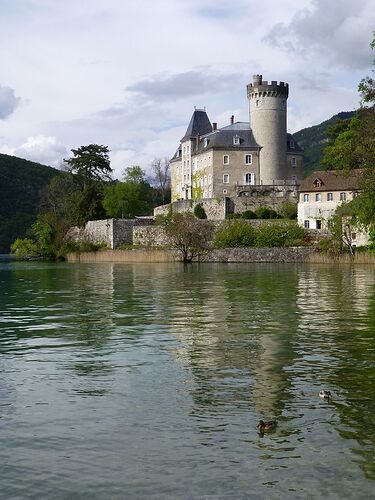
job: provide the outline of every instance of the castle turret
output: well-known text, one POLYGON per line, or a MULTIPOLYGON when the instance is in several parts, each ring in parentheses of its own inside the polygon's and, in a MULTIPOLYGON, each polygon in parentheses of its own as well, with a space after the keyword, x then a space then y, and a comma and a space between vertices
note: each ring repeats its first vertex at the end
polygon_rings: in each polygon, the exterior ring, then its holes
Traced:
POLYGON ((274 81, 268 82, 262 80, 262 75, 253 75, 253 82, 247 86, 247 94, 249 101, 249 106, 250 124, 255 140, 261 148, 260 153, 260 184, 280 184, 287 179, 287 102, 289 87, 287 83, 274 81))

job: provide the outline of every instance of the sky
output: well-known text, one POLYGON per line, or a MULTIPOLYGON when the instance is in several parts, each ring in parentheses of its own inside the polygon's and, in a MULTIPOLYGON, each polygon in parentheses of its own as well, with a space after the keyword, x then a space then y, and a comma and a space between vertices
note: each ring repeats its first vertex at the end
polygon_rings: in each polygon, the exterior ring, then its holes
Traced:
POLYGON ((148 173, 153 159, 171 157, 185 131, 195 106, 206 109, 211 122, 218 122, 219 128, 228 124, 232 114, 236 121, 248 121, 247 84, 251 82, 253 74, 262 74, 265 80, 287 81, 290 87, 288 106, 288 130, 292 133, 325 120, 338 112, 357 109, 359 102, 357 86, 361 78, 370 74, 374 54, 369 47, 375 25, 375 2, 370 0, 219 0, 0 0, 0 152, 59 167, 72 155, 70 150, 93 142, 109 146, 114 177, 121 178, 124 168, 138 164, 148 173))

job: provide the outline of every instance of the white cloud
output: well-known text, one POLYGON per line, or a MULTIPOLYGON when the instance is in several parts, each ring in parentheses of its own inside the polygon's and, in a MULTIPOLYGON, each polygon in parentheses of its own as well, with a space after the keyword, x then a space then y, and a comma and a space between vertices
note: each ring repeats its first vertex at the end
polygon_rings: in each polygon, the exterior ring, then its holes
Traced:
POLYGON ((56 167, 60 166, 64 157, 65 157, 67 152, 65 146, 59 143, 55 137, 39 135, 28 137, 25 143, 15 147, 10 147, 6 145, 2 146, 0 150, 4 153, 16 156, 44 164, 56 167))

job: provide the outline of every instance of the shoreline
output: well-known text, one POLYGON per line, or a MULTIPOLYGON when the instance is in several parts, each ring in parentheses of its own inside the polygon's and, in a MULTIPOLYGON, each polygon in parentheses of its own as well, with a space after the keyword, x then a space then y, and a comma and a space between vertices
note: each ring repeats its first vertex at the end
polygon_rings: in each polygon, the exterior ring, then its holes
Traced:
MULTIPOLYGON (((352 257, 348 254, 344 254, 337 257, 332 257, 321 253, 310 247, 287 247, 253 248, 236 248, 216 249, 202 255, 193 262, 208 263, 309 263, 314 263, 321 264, 325 263, 342 264, 375 264, 375 253, 365 252, 358 252, 352 257)), ((102 250, 94 252, 72 253, 68 254, 66 260, 70 263, 99 263, 104 262, 127 263, 168 263, 181 262, 180 254, 176 250, 164 249, 156 249, 136 248, 138 249, 116 250, 102 250)))

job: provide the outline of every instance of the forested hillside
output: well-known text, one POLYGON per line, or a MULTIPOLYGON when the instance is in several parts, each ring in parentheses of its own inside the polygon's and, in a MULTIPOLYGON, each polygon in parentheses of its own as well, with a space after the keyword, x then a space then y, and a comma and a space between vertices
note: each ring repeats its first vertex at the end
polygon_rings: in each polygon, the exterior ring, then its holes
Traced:
POLYGON ((320 162, 323 156, 323 150, 328 140, 327 129, 339 120, 351 119, 355 112, 341 112, 329 119, 317 125, 303 129, 293 134, 294 137, 297 142, 304 150, 304 164, 303 171, 305 176, 316 170, 321 169, 320 162))
POLYGON ((0 253, 8 253, 10 244, 18 237, 23 237, 30 226, 34 221, 40 204, 40 200, 43 189, 49 182, 53 176, 58 175, 59 171, 54 168, 4 154, 0 154, 0 253))

